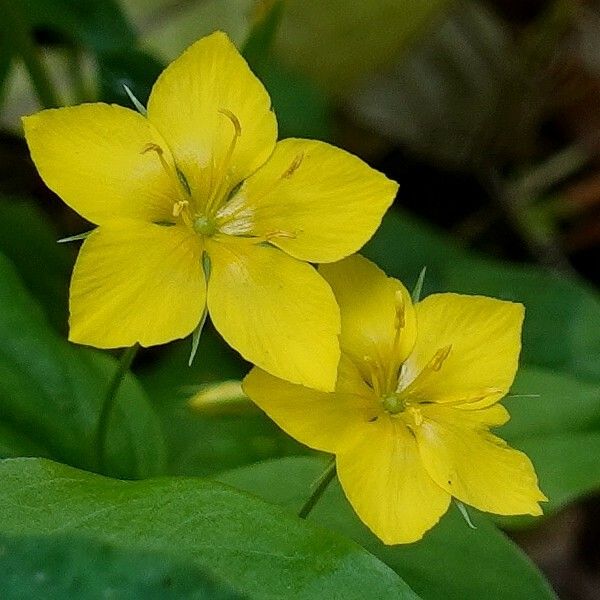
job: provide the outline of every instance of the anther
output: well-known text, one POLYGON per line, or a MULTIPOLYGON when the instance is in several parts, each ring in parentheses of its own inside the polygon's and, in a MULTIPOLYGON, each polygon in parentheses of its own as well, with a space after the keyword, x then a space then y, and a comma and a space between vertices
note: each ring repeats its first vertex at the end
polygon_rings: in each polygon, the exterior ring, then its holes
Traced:
POLYGON ((449 355, 452 348, 451 344, 446 346, 437 350, 434 356, 430 362, 428 366, 434 371, 438 372, 449 355))
POLYGON ((294 232, 290 232, 282 230, 276 230, 265 234, 264 237, 266 241, 270 241, 272 239, 277 238, 296 239, 298 235, 294 232))
POLYGON ((230 183, 228 171, 230 167, 238 139, 242 134, 242 129, 240 121, 234 113, 227 109, 219 109, 218 113, 223 115, 232 123, 234 130, 234 134, 221 164, 222 165, 218 165, 214 156, 213 159, 210 180, 210 188, 212 190, 206 203, 205 210, 207 214, 213 214, 223 200, 227 195, 228 187, 230 183))
POLYGON ((396 318, 396 328, 404 328, 405 324, 405 304, 404 297, 401 291, 397 290, 394 297, 395 308, 396 318))
POLYGON ((375 359, 368 355, 363 356, 363 361, 367 368, 370 379, 371 386, 374 390, 375 394, 379 396, 381 392, 380 380, 381 370, 379 363, 375 359))
POLYGON ((163 149, 157 144, 152 142, 145 145, 141 152, 143 154, 150 152, 155 152, 157 155, 164 170, 170 178, 176 189, 180 192, 180 196, 184 196, 189 196, 189 187, 186 180, 185 186, 182 181, 183 174, 180 175, 175 168, 170 165, 165 158, 163 149), (183 195, 181 193, 183 191, 183 195))
POLYGON ((227 109, 219 109, 219 113, 224 115, 230 120, 234 127, 236 137, 240 137, 242 133, 241 125, 239 120, 234 113, 227 109))
POLYGON ((179 217, 182 213, 189 206, 189 202, 187 200, 183 200, 175 203, 174 202, 172 213, 173 217, 179 217))
POLYGON ((280 179, 289 179, 300 166, 303 161, 304 157, 304 152, 297 154, 296 156, 290 165, 286 170, 281 176, 280 179))

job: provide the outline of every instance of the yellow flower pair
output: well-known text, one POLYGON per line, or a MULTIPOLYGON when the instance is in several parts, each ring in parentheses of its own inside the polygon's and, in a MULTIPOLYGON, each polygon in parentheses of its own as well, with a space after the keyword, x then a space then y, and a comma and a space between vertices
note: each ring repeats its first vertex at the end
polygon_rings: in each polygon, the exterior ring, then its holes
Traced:
POLYGON ((97 228, 85 239, 75 266, 70 291, 70 340, 98 347, 148 346, 187 336, 202 324, 207 312, 223 337, 256 367, 244 382, 247 393, 288 432, 310 446, 335 453, 340 481, 360 518, 388 544, 419 539, 444 513, 452 495, 478 508, 503 514, 538 513, 541 496, 529 459, 505 445, 487 431, 509 418, 497 401, 507 392, 517 368, 523 307, 493 299, 440 294, 413 305, 405 289, 364 259, 352 255, 371 237, 396 193, 398 185, 348 153, 321 142, 293 139, 277 141, 277 124, 265 89, 225 35, 218 32, 197 42, 163 72, 151 91, 146 116, 115 105, 94 104, 44 111, 24 119, 25 132, 34 162, 48 186, 97 228), (318 273, 309 263, 322 264, 318 273))

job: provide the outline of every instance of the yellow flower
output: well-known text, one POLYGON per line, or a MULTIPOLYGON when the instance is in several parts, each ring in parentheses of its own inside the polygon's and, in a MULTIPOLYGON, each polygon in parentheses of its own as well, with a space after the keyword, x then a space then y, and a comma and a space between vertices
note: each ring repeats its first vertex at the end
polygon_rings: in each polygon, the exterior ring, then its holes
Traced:
POLYGON ((342 354, 335 393, 323 393, 283 381, 254 368, 244 382, 245 393, 288 433, 312 448, 335 454, 339 479, 348 499, 363 522, 386 544, 406 543, 418 540, 445 514, 452 497, 482 510, 504 515, 522 514, 541 515, 539 501, 545 500, 529 459, 489 432, 489 428, 504 424, 510 416, 498 400, 507 393, 517 371, 524 306, 481 296, 436 293, 413 305, 408 292, 399 281, 389 278, 370 261, 355 255, 336 264, 322 266, 319 270, 332 287, 341 309, 342 326, 341 339, 342 354))
POLYGON ((218 32, 196 42, 162 73, 151 91, 146 116, 120 106, 97 103, 46 111, 24 118, 25 135, 34 161, 47 186, 97 228, 86 238, 75 265, 70 292, 70 340, 102 348, 160 344, 189 335, 208 312, 221 335, 248 360, 284 379, 329 391, 333 390, 339 358, 339 311, 331 289, 310 264, 336 261, 359 249, 374 232, 395 195, 398 185, 346 152, 319 141, 288 139, 277 142, 277 126, 268 94, 225 34, 218 32))

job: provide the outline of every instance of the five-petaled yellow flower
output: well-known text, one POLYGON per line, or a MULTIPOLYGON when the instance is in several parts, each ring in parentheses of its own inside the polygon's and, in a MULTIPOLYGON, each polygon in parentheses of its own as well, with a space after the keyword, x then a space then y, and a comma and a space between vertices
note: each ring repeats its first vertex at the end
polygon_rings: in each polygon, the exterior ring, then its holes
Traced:
POLYGON ((84 241, 75 266, 70 291, 70 340, 102 348, 160 344, 192 333, 207 312, 221 335, 247 359, 274 375, 322 390, 334 389, 339 354, 339 311, 330 287, 309 263, 335 262, 360 248, 374 232, 397 191, 398 185, 346 152, 319 141, 288 139, 277 142, 277 126, 268 94, 225 34, 218 32, 196 42, 162 73, 151 91, 146 116, 120 106, 97 103, 40 112, 24 119, 25 134, 34 161, 46 184, 83 217, 98 226, 84 241))
POLYGON ((353 256, 333 265, 323 265, 319 270, 332 287, 342 312, 341 346, 342 352, 335 393, 324 393, 280 380, 255 367, 243 382, 246 393, 289 434, 313 448, 335 454, 339 479, 348 499, 364 523, 387 544, 406 543, 418 540, 445 514, 452 497, 484 511, 505 515, 522 514, 541 515, 539 503, 547 498, 538 490, 536 474, 528 458, 488 431, 506 422, 510 415, 497 401, 507 393, 517 371, 524 306, 481 296, 436 293, 413 305, 406 289, 363 257, 353 256))

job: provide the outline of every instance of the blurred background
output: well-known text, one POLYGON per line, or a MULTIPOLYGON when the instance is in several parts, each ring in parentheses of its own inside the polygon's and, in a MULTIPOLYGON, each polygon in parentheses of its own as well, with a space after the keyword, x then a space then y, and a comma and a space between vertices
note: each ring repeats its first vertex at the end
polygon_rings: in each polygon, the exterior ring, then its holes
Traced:
MULTIPOLYGON (((499 296, 526 294, 541 306, 537 314, 546 325, 530 333, 538 350, 525 359, 598 383, 600 371, 596 355, 582 353, 569 362, 551 353, 569 329, 599 351, 599 331, 582 326, 571 313, 554 320, 555 304, 574 302, 574 288, 593 294, 600 277, 600 2, 577 0, 366 0, 362 2, 306 0, 24 0, 0 2, 5 17, 0 39, 0 199, 3 214, 0 249, 9 256, 59 332, 65 333, 67 281, 77 247, 56 246, 51 240, 87 231, 86 224, 49 193, 35 172, 22 137, 19 117, 45 107, 99 100, 130 106, 124 84, 144 103, 159 71, 189 44, 217 28, 227 31, 270 91, 282 136, 320 138, 352 151, 402 184, 394 209, 400 223, 383 229, 366 252, 390 273, 407 277, 410 288, 424 264, 429 268, 426 290, 443 288, 485 293, 491 285, 499 296), (506 279, 522 281, 528 292, 502 288, 503 268, 481 256, 529 265, 506 279), (558 291, 543 278, 529 280, 529 272, 552 274, 558 291), (32 53, 41 57, 46 76, 28 62, 32 53)), ((220 417, 218 422, 189 416, 184 400, 186 386, 240 375, 245 368, 209 328, 198 354, 201 363, 195 371, 183 372, 188 346, 179 343, 145 352, 136 366, 154 397, 166 430, 181 432, 169 455, 171 472, 203 475, 216 454, 228 468, 270 456, 299 452, 294 442, 281 436, 250 407, 243 409, 247 423, 245 442, 233 441, 239 415, 220 417)), ((510 533, 548 576, 562 599, 600 600, 600 500, 587 488, 587 497, 559 511, 536 528, 510 533)), ((597 385, 589 395, 600 406, 597 385)), ((577 301, 577 311, 585 313, 587 304, 577 301)))

